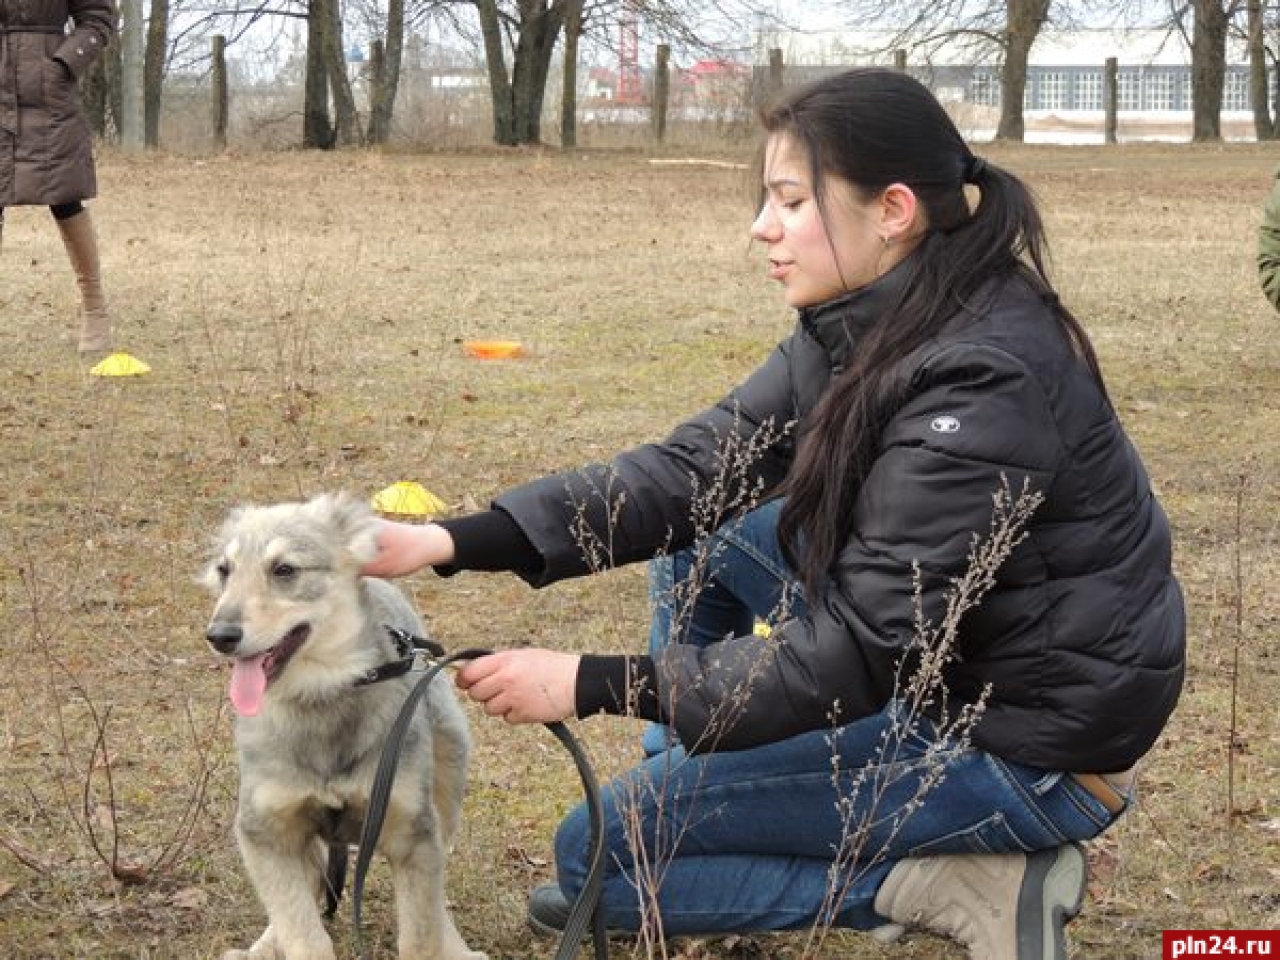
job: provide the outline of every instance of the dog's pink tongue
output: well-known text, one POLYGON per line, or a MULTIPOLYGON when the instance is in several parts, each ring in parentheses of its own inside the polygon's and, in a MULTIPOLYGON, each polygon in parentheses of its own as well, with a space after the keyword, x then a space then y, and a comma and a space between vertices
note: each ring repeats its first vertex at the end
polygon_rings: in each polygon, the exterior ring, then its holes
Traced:
POLYGON ((261 708, 262 701, 267 685, 267 677, 264 667, 265 653, 254 657, 235 659, 233 666, 229 689, 229 697, 238 715, 249 717, 256 716, 261 708))

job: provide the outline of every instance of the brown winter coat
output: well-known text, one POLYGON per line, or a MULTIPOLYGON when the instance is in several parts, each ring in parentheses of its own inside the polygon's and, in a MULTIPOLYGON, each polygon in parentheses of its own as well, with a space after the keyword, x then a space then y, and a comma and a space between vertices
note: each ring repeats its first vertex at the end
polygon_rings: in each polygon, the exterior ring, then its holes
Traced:
POLYGON ((0 0, 0 208, 15 205, 53 205, 91 198, 96 194, 91 132, 82 113, 77 81, 114 35, 116 20, 112 0, 0 0))

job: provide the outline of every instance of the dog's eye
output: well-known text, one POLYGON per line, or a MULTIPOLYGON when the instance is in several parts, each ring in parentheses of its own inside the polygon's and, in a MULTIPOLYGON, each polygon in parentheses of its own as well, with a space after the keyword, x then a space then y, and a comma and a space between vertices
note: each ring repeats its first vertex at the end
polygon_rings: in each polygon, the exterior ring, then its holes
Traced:
POLYGON ((231 564, 225 560, 218 563, 215 569, 220 580, 224 581, 229 577, 231 570, 231 564))
POLYGON ((283 562, 277 562, 272 568, 271 572, 273 577, 284 580, 292 579, 298 573, 298 568, 293 565, 283 562))

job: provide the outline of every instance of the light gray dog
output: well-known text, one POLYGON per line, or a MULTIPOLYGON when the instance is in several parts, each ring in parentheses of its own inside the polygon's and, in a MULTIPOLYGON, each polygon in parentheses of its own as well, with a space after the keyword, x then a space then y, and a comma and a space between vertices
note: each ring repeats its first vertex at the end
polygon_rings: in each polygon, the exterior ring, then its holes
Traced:
MULTIPOLYGON (((250 949, 225 952, 222 960, 333 960, 335 953, 320 913, 327 845, 358 842, 382 745, 417 677, 406 673, 377 683, 356 684, 367 672, 404 658, 388 627, 424 636, 424 626, 403 594, 385 581, 360 577, 358 568, 375 554, 375 520, 366 505, 345 495, 327 495, 307 502, 235 509, 224 524, 205 580, 218 598, 206 635, 211 648, 231 661, 230 698, 235 709, 240 785, 236 832, 244 864, 268 915, 269 926, 250 949)), ((468 725, 448 679, 433 680, 406 737, 378 848, 390 861, 395 889, 399 955, 402 960, 485 960, 464 943, 445 907, 445 861, 460 819, 470 741, 468 725)))

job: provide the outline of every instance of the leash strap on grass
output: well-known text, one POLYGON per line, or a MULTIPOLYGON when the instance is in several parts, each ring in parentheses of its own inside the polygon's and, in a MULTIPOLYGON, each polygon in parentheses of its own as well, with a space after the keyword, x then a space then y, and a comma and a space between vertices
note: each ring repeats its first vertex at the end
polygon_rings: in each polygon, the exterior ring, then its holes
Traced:
MULTIPOLYGON (((364 883, 383 825, 405 735, 420 701, 433 680, 447 665, 488 655, 493 651, 481 649, 468 649, 439 659, 418 682, 407 697, 385 741, 376 772, 359 843, 353 887, 353 922, 356 947, 362 960, 369 960, 362 932, 362 902, 364 883)), ((573 960, 590 926, 597 960, 607 960, 607 941, 602 913, 597 909, 602 886, 604 861, 603 810, 598 782, 582 747, 562 722, 544 724, 571 753, 583 785, 592 832, 588 874, 582 890, 570 911, 554 960, 573 960)))

